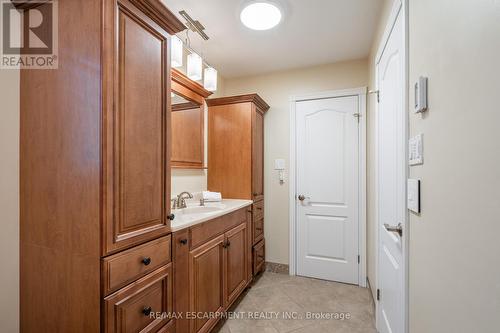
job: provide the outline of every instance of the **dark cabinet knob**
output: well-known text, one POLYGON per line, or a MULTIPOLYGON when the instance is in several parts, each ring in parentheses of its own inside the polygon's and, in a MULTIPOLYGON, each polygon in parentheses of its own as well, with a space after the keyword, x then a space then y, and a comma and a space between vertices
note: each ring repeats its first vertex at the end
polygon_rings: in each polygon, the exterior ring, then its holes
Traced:
POLYGON ((149 305, 148 307, 144 307, 142 311, 142 312, 145 316, 149 316, 152 311, 152 309, 149 305))
POLYGON ((175 216, 174 214, 169 214, 167 217, 168 220, 174 220, 175 216))
POLYGON ((150 257, 146 257, 142 259, 142 263, 146 266, 150 264, 151 263, 151 259, 150 257))
POLYGON ((180 242, 182 245, 186 245, 188 242, 188 240, 186 239, 181 239, 180 242))
POLYGON ((229 247, 231 244, 229 240, 227 240, 226 243, 226 247, 229 247))

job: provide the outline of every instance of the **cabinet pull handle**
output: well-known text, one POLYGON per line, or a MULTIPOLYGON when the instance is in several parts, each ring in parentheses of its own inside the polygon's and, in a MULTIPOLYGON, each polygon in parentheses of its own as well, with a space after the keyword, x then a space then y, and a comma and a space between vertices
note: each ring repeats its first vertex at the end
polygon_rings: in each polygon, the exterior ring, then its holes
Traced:
POLYGON ((173 214, 169 214, 168 216, 167 214, 167 219, 170 220, 174 220, 175 219, 175 215, 173 214))
POLYGON ((256 228, 256 231, 262 231, 264 229, 262 228, 256 228))
POLYGON ((142 259, 142 263, 146 266, 148 266, 151 262, 152 261, 150 257, 146 257, 142 259))
POLYGON ((257 210, 262 210, 262 207, 256 207, 257 210))
POLYGON ((263 260, 266 258, 264 256, 260 255, 258 255, 258 258, 263 260))
POLYGON ((142 312, 145 316, 149 316, 152 311, 152 309, 149 305, 148 307, 144 307, 142 311, 142 312))
POLYGON ((186 245, 188 241, 187 239, 181 239, 180 242, 182 245, 186 245))

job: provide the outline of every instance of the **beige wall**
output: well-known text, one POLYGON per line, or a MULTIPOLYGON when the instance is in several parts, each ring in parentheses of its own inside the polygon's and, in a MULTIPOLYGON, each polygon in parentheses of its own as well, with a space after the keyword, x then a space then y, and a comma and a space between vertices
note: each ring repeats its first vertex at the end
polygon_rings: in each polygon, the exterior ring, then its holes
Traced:
MULTIPOLYGON (((375 127, 376 120, 375 116, 377 100, 375 94, 369 94, 367 101, 367 275, 374 298, 375 298, 376 288, 376 252, 377 232, 375 202, 376 191, 375 186, 375 127)), ((376 69, 375 59, 386 25, 389 16, 392 8, 393 0, 384 0, 378 25, 375 34, 369 58, 369 90, 376 90, 376 77, 375 73, 376 69)))
POLYGON ((0 224, 1 228, 0 235, 0 260, 2 267, 0 274, 0 331, 7 333, 19 332, 19 70, 4 70, 0 69, 0 154, 1 158, 0 167, 0 213, 1 219, 0 224))
POLYGON ((288 264, 289 260, 289 185, 288 178, 283 185, 279 184, 278 174, 274 167, 274 159, 284 158, 286 162, 287 177, 289 165, 289 99, 292 95, 367 86, 368 82, 368 63, 365 59, 307 68, 234 79, 226 79, 225 95, 232 95, 257 92, 271 107, 265 117, 265 202, 266 208, 265 213, 266 261, 288 264))
MULTIPOLYGON (((491 333, 500 331, 500 150, 500 109, 498 96, 500 87, 500 0, 410 0, 409 12, 410 54, 410 86, 420 75, 429 76, 429 112, 423 115, 410 114, 410 135, 424 134, 424 165, 410 168, 410 177, 422 179, 422 212, 420 216, 411 214, 410 221, 409 261, 410 333, 471 332, 491 333)), ((413 91, 410 90, 410 105, 413 105, 413 91)))

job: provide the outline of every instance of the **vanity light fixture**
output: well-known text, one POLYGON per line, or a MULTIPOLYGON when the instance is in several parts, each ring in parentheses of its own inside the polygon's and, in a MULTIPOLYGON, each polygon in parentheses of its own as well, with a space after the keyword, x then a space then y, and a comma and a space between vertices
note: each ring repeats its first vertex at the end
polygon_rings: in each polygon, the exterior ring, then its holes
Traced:
POLYGON ((187 75, 191 80, 198 81, 202 79, 202 59, 199 55, 195 53, 192 53, 188 55, 187 60, 187 75))
POLYGON ((171 40, 171 66, 174 68, 182 67, 183 63, 183 43, 181 39, 174 35, 171 40))
POLYGON ((240 14, 240 19, 245 26, 253 30, 268 30, 274 27, 280 23, 282 18, 282 14, 280 8, 273 3, 266 1, 255 1, 245 6, 242 10, 240 14))
POLYGON ((204 71, 204 88, 209 91, 213 91, 212 92, 217 90, 217 70, 216 70, 212 67, 206 67, 204 71))

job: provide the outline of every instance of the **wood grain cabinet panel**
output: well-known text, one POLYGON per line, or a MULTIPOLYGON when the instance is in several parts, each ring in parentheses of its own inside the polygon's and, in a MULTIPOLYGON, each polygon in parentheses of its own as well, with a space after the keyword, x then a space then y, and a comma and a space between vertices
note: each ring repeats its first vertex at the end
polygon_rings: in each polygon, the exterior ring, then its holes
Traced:
POLYGON ((265 240, 263 239, 253 247, 253 274, 256 275, 265 270, 265 240))
POLYGON ((103 282, 104 294, 106 295, 122 287, 136 279, 154 270, 159 267, 167 264, 171 262, 171 235, 161 238, 105 258, 103 260, 103 282))
POLYGON ((252 112, 252 198, 255 202, 263 199, 264 191, 264 182, 263 184, 264 177, 263 173, 264 167, 264 114, 261 112, 254 106, 252 112))
POLYGON ((108 192, 106 197, 110 199, 106 224, 106 254, 154 238, 171 230, 167 215, 169 211, 169 192, 166 187, 169 164, 168 145, 169 108, 166 93, 169 86, 168 33, 126 0, 118 0, 116 11, 116 25, 113 38, 116 42, 116 51, 111 55, 115 65, 113 80, 113 103, 108 111, 106 125, 110 137, 106 145, 108 168, 108 192))
POLYGON ((189 105, 185 106, 179 105, 172 105, 172 155, 171 159, 173 167, 198 168, 203 168, 204 162, 204 121, 203 108, 199 106, 195 106, 189 105))
POLYGON ((173 302, 172 293, 172 263, 153 272, 111 295, 104 299, 104 306, 105 320, 104 331, 108 333, 119 333, 156 332, 166 324, 168 320, 168 316, 151 316, 151 314, 158 313, 163 313, 168 314, 172 312, 172 306, 173 302))
POLYGON ((205 131, 204 127, 205 111, 205 99, 213 93, 206 90, 202 85, 190 79, 185 75, 176 69, 172 69, 172 91, 188 102, 172 104, 172 154, 171 161, 172 168, 189 169, 201 169, 205 168, 205 131))
MULTIPOLYGON (((190 306, 190 310, 194 313, 213 313, 222 312, 224 308, 224 286, 225 282, 224 275, 224 248, 225 238, 223 234, 191 251, 189 255, 190 306)), ((202 318, 194 319, 190 321, 190 332, 209 332, 217 322, 219 318, 202 318)))
POLYGON ((247 223, 243 223, 237 227, 232 229, 225 234, 226 238, 224 246, 225 250, 225 275, 226 279, 224 296, 225 300, 225 307, 227 308, 234 302, 244 289, 248 283, 247 266, 247 258, 248 254, 247 249, 247 223))

